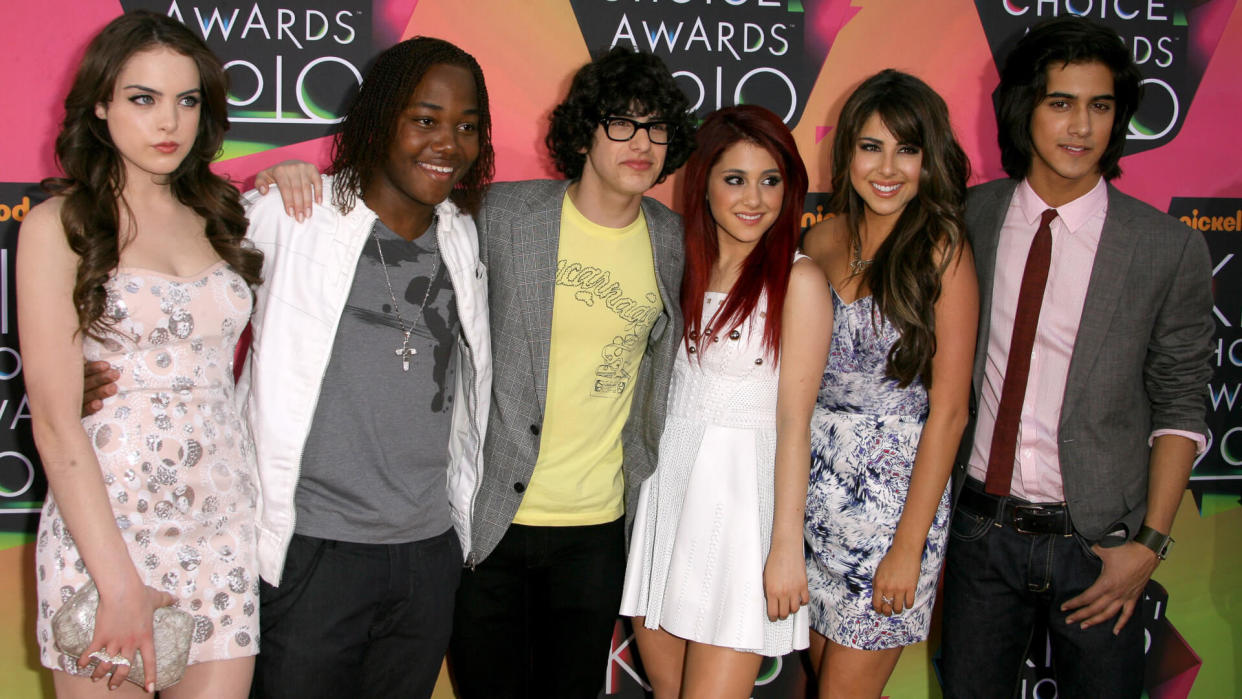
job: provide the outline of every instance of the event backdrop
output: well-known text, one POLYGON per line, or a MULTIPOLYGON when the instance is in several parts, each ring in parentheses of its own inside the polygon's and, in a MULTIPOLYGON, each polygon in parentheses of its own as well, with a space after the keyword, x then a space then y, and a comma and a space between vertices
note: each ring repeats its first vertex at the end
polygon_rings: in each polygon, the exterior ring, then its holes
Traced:
MULTIPOLYGON (((803 224, 822 219, 830 180, 827 143, 845 95, 865 77, 888 66, 915 73, 932 85, 950 104, 955 129, 973 164, 973 183, 1000 177, 991 94, 997 83, 996 59, 1031 23, 1068 13, 1089 16, 1118 29, 1144 73, 1147 99, 1131 124, 1120 187, 1204 233, 1213 255, 1216 299, 1216 375, 1204 394, 1210 402, 1211 447, 1198 461, 1173 532, 1179 542, 1149 588, 1141 621, 1149 632, 1149 697, 1236 697, 1242 690, 1242 550, 1242 419, 1242 258, 1242 172, 1235 123, 1242 110, 1242 11, 1234 0, 462 0, 300 0, 245 2, 175 0, 8 0, 0 17, 3 137, 0 141, 0 524, 0 696, 50 696, 50 683, 39 667, 33 640, 34 594, 31 535, 46 488, 32 444, 14 315, 13 257, 20 220, 43 196, 35 183, 56 171, 51 147, 62 112, 60 104, 87 39, 119 12, 143 7, 173 16, 205 38, 229 69, 232 130, 217 167, 245 188, 259 168, 294 156, 324 164, 334 123, 375 53, 408 36, 433 35, 453 41, 475 55, 485 71, 493 104, 498 181, 555 175, 541 143, 548 113, 568 86, 569 75, 596 50, 623 43, 663 56, 699 113, 741 102, 765 105, 782 116, 793 130, 812 177, 803 224)), ((885 692, 894 698, 940 696, 935 667, 936 636, 907 650, 885 692)), ((619 624, 606 674, 606 695, 641 696, 641 663, 626 627, 619 624)), ((766 661, 754 695, 758 697, 803 697, 802 662, 795 655, 766 661)), ((1046 648, 1037 638, 1026 668, 1022 697, 1056 696, 1046 648)), ((675 206, 675 176, 654 194, 675 206)), ((436 696, 453 696, 445 681, 436 696)))

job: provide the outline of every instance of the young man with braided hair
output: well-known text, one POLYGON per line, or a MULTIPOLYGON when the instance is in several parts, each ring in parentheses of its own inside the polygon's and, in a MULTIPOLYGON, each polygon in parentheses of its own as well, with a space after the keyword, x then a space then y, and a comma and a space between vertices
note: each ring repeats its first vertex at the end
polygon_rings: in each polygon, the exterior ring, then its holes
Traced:
MULTIPOLYGON (((578 70, 566 99, 554 110, 546 143, 564 179, 493 184, 478 217, 483 259, 487 267, 493 356, 493 388, 483 456, 486 465, 474 497, 470 545, 457 601, 450 656, 458 691, 464 699, 529 696, 586 697, 599 693, 624 577, 626 515, 633 510, 641 482, 652 472, 664 419, 664 403, 681 326, 678 308, 682 258, 681 218, 644 194, 685 162, 694 142, 688 102, 659 58, 617 47, 578 70)), ((296 212, 313 196, 318 175, 307 164, 286 164, 271 172, 296 212)))
POLYGON ((250 238, 271 257, 253 320, 254 346, 239 388, 249 388, 248 416, 256 437, 264 498, 260 519, 262 651, 256 674, 256 694, 264 697, 429 696, 435 685, 450 630, 453 597, 470 537, 470 503, 479 469, 490 374, 485 282, 472 218, 492 173, 489 108, 481 69, 470 55, 439 39, 415 37, 383 52, 369 71, 336 136, 327 187, 330 202, 299 222, 287 216, 278 198, 251 195, 250 238))

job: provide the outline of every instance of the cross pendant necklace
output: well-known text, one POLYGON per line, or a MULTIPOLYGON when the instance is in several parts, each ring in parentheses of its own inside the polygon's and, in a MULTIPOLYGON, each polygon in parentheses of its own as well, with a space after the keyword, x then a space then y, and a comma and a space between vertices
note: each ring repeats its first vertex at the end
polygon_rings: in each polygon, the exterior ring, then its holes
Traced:
MULTIPOLYGON (((387 269, 379 236, 373 228, 372 235, 376 244, 385 281, 392 303, 392 312, 395 316, 403 336, 401 347, 394 350, 394 354, 401 360, 403 373, 409 371, 411 358, 417 354, 417 350, 409 345, 410 337, 422 316, 429 298, 432 286, 435 282, 439 266, 440 256, 437 247, 433 252, 435 256, 422 301, 410 326, 406 327, 387 269)), ((431 227, 433 231, 437 228, 438 217, 435 217, 431 227)))
POLYGON ((410 358, 418 353, 416 349, 408 345, 411 330, 403 333, 402 346, 395 350, 395 354, 402 359, 402 370, 408 372, 410 364, 410 358))

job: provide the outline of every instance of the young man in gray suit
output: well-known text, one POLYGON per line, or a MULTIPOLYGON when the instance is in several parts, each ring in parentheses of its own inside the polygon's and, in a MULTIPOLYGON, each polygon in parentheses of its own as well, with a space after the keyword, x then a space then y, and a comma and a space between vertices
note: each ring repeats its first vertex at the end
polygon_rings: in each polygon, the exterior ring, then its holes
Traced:
POLYGON ((484 474, 475 496, 472 544, 458 594, 450 653, 458 692, 465 698, 534 697, 595 697, 601 689, 625 572, 625 517, 633 511, 640 484, 654 469, 676 344, 680 338, 679 289, 682 270, 681 218, 644 193, 684 163, 694 142, 688 102, 659 58, 619 47, 583 67, 574 78, 567 98, 555 109, 546 141, 558 169, 569 179, 493 184, 478 219, 483 261, 488 268, 493 355, 493 392, 484 450, 484 474))
POLYGON ((943 677, 947 697, 1012 697, 1034 622, 1042 618, 1050 629, 1056 675, 1062 696, 1138 697, 1143 679, 1144 632, 1133 616, 1148 579, 1168 549, 1170 530, 1197 451, 1205 449, 1205 395, 1212 330, 1209 252, 1200 234, 1105 183, 1119 174, 1127 127, 1139 99, 1139 72, 1115 32, 1076 17, 1038 25, 1019 41, 1003 67, 996 103, 1003 165, 1011 178, 975 187, 968 198, 967 222, 980 280, 980 326, 974 376, 977 420, 961 451, 965 480, 951 527, 945 582, 943 677))

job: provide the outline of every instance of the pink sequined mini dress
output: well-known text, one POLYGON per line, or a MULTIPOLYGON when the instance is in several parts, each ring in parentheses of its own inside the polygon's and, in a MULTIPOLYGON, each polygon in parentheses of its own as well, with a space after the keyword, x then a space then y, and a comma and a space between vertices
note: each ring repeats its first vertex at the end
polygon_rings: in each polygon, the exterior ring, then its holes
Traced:
MULTIPOLYGON (((107 282, 106 317, 115 322, 101 340, 85 339, 83 350, 87 360, 105 360, 121 372, 117 395, 107 400, 101 411, 82 422, 95 450, 114 515, 136 569, 148 585, 169 592, 196 619, 190 663, 249 656, 258 652, 257 570, 254 521, 257 498, 254 446, 234 402, 233 351, 251 312, 252 293, 242 278, 221 261, 194 277, 182 278, 134 268, 119 268, 107 282)), ((75 673, 77 665, 54 646, 50 620, 59 607, 90 577, 52 494, 48 493, 36 539, 37 635, 42 665, 75 673)))

